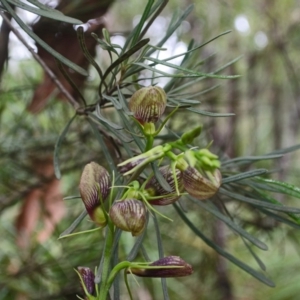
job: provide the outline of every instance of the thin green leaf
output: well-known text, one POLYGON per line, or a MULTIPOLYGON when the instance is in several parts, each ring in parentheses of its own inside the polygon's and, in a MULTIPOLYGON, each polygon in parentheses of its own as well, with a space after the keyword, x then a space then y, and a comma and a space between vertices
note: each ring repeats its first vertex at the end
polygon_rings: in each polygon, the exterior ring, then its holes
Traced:
MULTIPOLYGON (((77 35, 82 51, 87 59, 90 63, 96 70, 99 76, 101 81, 102 81, 103 77, 103 74, 101 69, 97 62, 96 62, 94 58, 90 53, 86 45, 84 36, 84 32, 83 27, 80 26, 77 30, 77 35)), ((93 37, 93 34, 92 35, 93 37)))
POLYGON ((71 61, 66 58, 52 48, 39 37, 34 33, 28 27, 18 16, 10 6, 7 2, 7 0, 1 0, 3 5, 12 16, 22 29, 36 42, 53 56, 66 65, 75 71, 85 76, 89 75, 88 74, 86 70, 79 66, 75 64, 71 61))
POLYGON ((268 210, 261 207, 257 207, 257 209, 258 209, 263 213, 278 221, 279 222, 283 223, 297 229, 300 229, 300 225, 293 222, 288 219, 285 218, 268 210))
POLYGON ((153 162, 151 165, 153 171, 156 178, 163 189, 169 192, 172 192, 172 189, 168 183, 162 175, 158 168, 157 163, 153 162))
POLYGON ((274 159, 281 158, 282 156, 282 154, 275 154, 273 155, 269 154, 271 155, 255 156, 249 156, 239 157, 232 159, 224 161, 222 161, 222 166, 239 163, 246 164, 253 162, 264 160, 274 159))
POLYGON ((197 92, 189 93, 190 92, 180 94, 178 93, 173 93, 173 89, 169 94, 168 92, 168 96, 172 97, 173 95, 177 97, 191 97, 195 98, 195 97, 203 95, 212 91, 215 89, 219 88, 221 86, 218 84, 213 86, 212 86, 208 88, 197 92))
POLYGON ((138 236, 134 244, 134 245, 130 251, 128 255, 126 260, 129 261, 133 261, 136 257, 141 247, 146 234, 147 225, 149 220, 149 214, 147 214, 146 224, 145 228, 146 228, 142 233, 142 234, 138 236))
MULTIPOLYGON (((162 241, 159 225, 157 218, 155 213, 153 213, 153 218, 155 231, 157 239, 157 243, 159 256, 160 259, 164 257, 164 253, 162 241)), ((165 278, 162 278, 161 281, 164 298, 164 300, 169 300, 170 298, 169 299, 167 284, 165 278)))
POLYGON ((255 278, 267 285, 271 287, 275 287, 275 284, 269 279, 246 264, 230 254, 223 249, 208 238, 197 228, 195 226, 186 216, 181 210, 176 203, 173 205, 175 209, 179 215, 182 219, 196 235, 202 239, 206 244, 212 248, 218 253, 229 260, 240 268, 242 269, 251 275, 255 278))
MULTIPOLYGON (((194 6, 193 5, 189 5, 186 9, 177 20, 178 21, 171 21, 170 25, 165 35, 156 45, 158 47, 162 47, 163 45, 177 29, 181 24, 187 17, 191 12, 192 11, 194 6)), ((151 49, 147 54, 147 56, 149 56, 156 51, 155 49, 151 49)))
POLYGON ((216 70, 213 72, 215 74, 222 71, 236 62, 242 58, 242 56, 240 56, 232 60, 220 67, 216 70))
POLYGON ((160 64, 180 71, 185 73, 186 74, 194 75, 198 77, 214 78, 223 79, 233 79, 238 78, 241 76, 239 75, 217 75, 210 73, 204 73, 181 67, 181 66, 175 64, 169 63, 164 60, 160 60, 155 58, 150 57, 146 57, 144 58, 157 64, 160 64))
POLYGON ((144 36, 155 20, 161 13, 167 4, 169 0, 160 0, 162 1, 157 1, 150 11, 149 16, 155 11, 155 12, 149 21, 146 22, 144 27, 142 31, 139 36, 139 40, 144 37, 144 36))
POLYGON ((168 101, 169 100, 175 103, 179 104, 183 103, 184 104, 196 105, 200 104, 200 101, 199 100, 195 100, 182 98, 172 98, 168 97, 168 101))
POLYGON ((298 214, 300 214, 300 208, 289 207, 276 205, 272 204, 262 201, 257 200, 235 193, 230 192, 224 189, 225 188, 220 188, 219 192, 222 194, 234 199, 251 204, 251 205, 258 206, 273 210, 284 212, 288 212, 298 214))
POLYGON ((93 37, 98 43, 100 47, 104 50, 115 53, 118 57, 119 55, 120 54, 116 51, 114 46, 110 44, 109 44, 98 37, 95 33, 91 33, 91 34, 93 37))
POLYGON ((294 185, 279 181, 271 179, 257 177, 253 180, 260 182, 266 183, 270 186, 276 189, 277 192, 292 196, 300 199, 300 188, 295 186, 294 185))
POLYGON ((67 81, 71 86, 77 94, 81 100, 84 106, 86 107, 86 103, 85 99, 83 95, 78 87, 78 85, 74 82, 69 74, 65 69, 63 65, 60 61, 56 59, 56 62, 60 71, 63 75, 67 81))
MULTIPOLYGON (((133 139, 124 134, 121 130, 117 129, 113 128, 115 127, 110 126, 110 124, 106 122, 100 122, 102 121, 93 114, 92 113, 88 113, 90 120, 97 124, 104 126, 106 129, 107 127, 108 132, 110 132, 112 133, 117 137, 123 142, 126 143, 130 143, 132 140, 133 139)), ((116 126, 118 126, 117 124, 116 126)))
POLYGON ((209 212, 222 221, 234 231, 262 250, 268 250, 268 249, 267 245, 256 238, 250 234, 238 225, 234 223, 231 219, 221 213, 217 208, 213 206, 213 204, 210 205, 204 201, 200 201, 192 197, 187 197, 196 204, 209 212))
POLYGON ((63 200, 70 200, 77 199, 81 199, 81 196, 66 196, 68 197, 64 197, 63 200))
POLYGON ((64 232, 60 234, 59 238, 63 238, 63 237, 72 233, 77 227, 85 217, 87 215, 87 211, 85 209, 75 220, 64 232))
POLYGON ((54 164, 54 169, 56 178, 59 179, 61 178, 61 174, 59 166, 59 161, 58 157, 60 148, 63 141, 68 131, 70 126, 74 120, 76 116, 75 114, 68 122, 64 129, 58 138, 55 145, 54 150, 54 154, 53 158, 54 164))
POLYGON ((264 263, 262 261, 256 254, 243 237, 241 237, 246 247, 253 257, 257 263, 260 268, 264 271, 266 271, 266 267, 264 263))
MULTIPOLYGON (((268 194, 264 192, 263 192, 259 189, 255 188, 255 185, 254 187, 253 187, 255 190, 264 200, 264 201, 268 201, 275 204, 282 206, 283 206, 283 204, 274 198, 272 197, 268 194)), ((300 218, 296 215, 291 213, 287 213, 287 215, 291 218, 297 223, 300 225, 300 218)), ((249 186, 252 186, 250 183, 249 186)))
POLYGON ((102 151, 103 155, 104 154, 106 161, 108 164, 110 168, 111 172, 115 172, 116 175, 117 173, 117 169, 116 167, 113 159, 108 148, 107 147, 105 142, 97 127, 93 122, 92 120, 88 119, 87 120, 91 127, 93 132, 101 147, 102 151))
POLYGON ((122 108, 122 104, 114 97, 104 94, 102 94, 103 98, 104 98, 112 103, 116 109, 117 110, 121 110, 122 108))
POLYGON ((142 152, 145 147, 145 143, 144 139, 139 138, 135 133, 132 133, 133 127, 127 119, 125 115, 121 112, 120 111, 120 116, 126 129, 131 136, 134 141, 142 152))
POLYGON ((119 101, 121 104, 122 108, 125 113, 125 114, 130 115, 132 115, 132 111, 131 113, 128 108, 127 102, 118 85, 117 87, 118 91, 118 95, 119 101))
POLYGON ((227 183, 239 181, 247 178, 256 176, 260 175, 265 174, 269 171, 265 169, 255 169, 257 170, 253 170, 241 173, 227 177, 223 177, 222 182, 222 184, 226 184, 227 183))
POLYGON ((103 80, 100 84, 99 89, 100 92, 101 90, 102 82, 105 80, 108 75, 109 74, 110 74, 115 67, 119 65, 124 61, 130 57, 135 53, 138 51, 148 43, 151 40, 147 38, 140 41, 134 46, 131 48, 116 60, 108 67, 103 76, 103 80))
POLYGON ((148 2, 145 8, 141 18, 139 22, 135 28, 134 29, 134 33, 132 39, 131 46, 134 46, 138 42, 140 38, 140 34, 145 23, 150 13, 152 5, 153 7, 154 1, 154 0, 148 0, 148 2))
POLYGON ((90 113, 87 114, 93 119, 95 119, 102 124, 106 124, 110 127, 116 130, 122 130, 123 128, 123 127, 110 121, 104 117, 101 113, 100 108, 99 110, 99 105, 97 105, 97 109, 96 113, 98 114, 90 113))
POLYGON ((76 25, 82 24, 83 22, 77 19, 66 16, 57 10, 50 10, 52 11, 47 10, 34 8, 35 7, 26 4, 26 3, 16 0, 7 0, 7 2, 11 3, 11 4, 21 8, 32 13, 45 17, 56 20, 61 21, 66 23, 70 23, 76 25))
POLYGON ((55 9, 54 9, 51 7, 42 3, 37 0, 26 0, 30 3, 43 10, 46 10, 50 12, 52 11, 56 11, 57 13, 61 13, 61 14, 63 13, 59 11, 55 9))
POLYGON ((289 147, 281 149, 280 149, 273 151, 267 155, 280 154, 284 154, 288 153, 293 152, 300 149, 300 144, 299 144, 289 147))
POLYGON ((187 110, 194 112, 201 115, 212 117, 230 117, 236 115, 233 113, 219 113, 209 112, 201 110, 194 108, 187 108, 187 110))
MULTIPOLYGON (((167 58, 161 61, 166 61, 166 62, 182 56, 184 55, 185 56, 181 64, 181 65, 186 61, 188 60, 188 56, 187 58, 186 55, 190 54, 195 51, 198 50, 208 44, 222 36, 223 36, 231 32, 232 31, 227 31, 218 35, 206 42, 194 48, 188 50, 188 51, 172 56, 167 58)), ((236 61, 236 60, 237 59, 233 60, 236 61)))

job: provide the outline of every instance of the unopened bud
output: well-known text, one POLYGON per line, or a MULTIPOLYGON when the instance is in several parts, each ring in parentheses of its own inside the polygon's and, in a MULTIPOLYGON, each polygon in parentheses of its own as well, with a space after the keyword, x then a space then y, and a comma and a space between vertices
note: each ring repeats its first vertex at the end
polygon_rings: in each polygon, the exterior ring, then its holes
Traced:
POLYGON ((131 232, 133 236, 137 236, 141 234, 145 227, 146 223, 146 210, 145 206, 141 201, 134 199, 127 199, 123 201, 118 201, 114 203, 110 210, 109 214, 112 221, 117 227, 125 231, 131 232))
POLYGON ((182 176, 182 172, 177 169, 175 170, 176 178, 174 178, 174 175, 170 166, 166 166, 159 168, 159 170, 163 177, 167 182, 171 188, 171 191, 167 191, 162 187, 157 179, 154 175, 152 177, 146 185, 145 188, 150 196, 164 196, 163 198, 151 200, 148 202, 153 205, 168 205, 173 203, 179 199, 181 195, 177 194, 176 187, 176 180, 177 182, 178 192, 182 192, 184 189, 182 176))
POLYGON ((129 108, 133 113, 135 118, 142 124, 151 122, 154 123, 159 119, 164 112, 166 105, 167 101, 167 97, 165 92, 162 88, 155 86, 151 86, 142 88, 134 93, 131 98, 129 102, 129 108))
POLYGON ((84 291, 91 295, 93 295, 95 291, 95 284, 94 282, 95 276, 93 272, 90 268, 86 267, 78 267, 77 269, 80 276, 82 280, 82 287, 84 291))
POLYGON ((219 170, 215 169, 212 173, 208 171, 205 173, 208 175, 206 179, 196 168, 189 166, 183 173, 183 181, 184 187, 189 194, 194 197, 200 200, 204 200, 209 198, 216 194, 221 184, 222 180, 222 176, 219 170))
POLYGON ((101 208, 101 202, 104 202, 108 195, 110 190, 111 183, 109 174, 105 168, 94 162, 91 162, 85 166, 81 176, 79 188, 82 199, 87 211, 91 218, 93 220, 97 223, 103 223, 103 218, 101 217, 101 213, 105 217, 101 208))
POLYGON ((187 263, 178 256, 169 256, 158 260, 150 264, 149 267, 162 267, 160 268, 155 268, 151 269, 151 268, 147 269, 131 268, 127 271, 133 274, 142 277, 157 277, 161 278, 174 277, 181 277, 191 275, 193 272, 192 266, 187 263))

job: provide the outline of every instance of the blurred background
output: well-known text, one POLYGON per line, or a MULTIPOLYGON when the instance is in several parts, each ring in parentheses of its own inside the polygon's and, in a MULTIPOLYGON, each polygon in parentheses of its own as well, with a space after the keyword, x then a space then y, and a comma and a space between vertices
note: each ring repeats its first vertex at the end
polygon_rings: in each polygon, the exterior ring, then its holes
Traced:
MULTIPOLYGON (((62 197, 79 195, 78 184, 82 167, 91 160, 103 161, 97 142, 92 138, 92 134, 79 119, 73 125, 59 153, 63 177, 59 183, 54 177, 51 158, 56 140, 75 110, 64 101, 58 101, 59 95, 56 89, 50 91, 42 111, 29 113, 35 93, 44 79, 42 68, 35 62, 27 49, 22 46, 14 34, 10 33, 8 61, 2 74, 0 90, 0 230, 1 241, 0 262, 0 299, 76 299, 76 294, 80 294, 80 284, 74 268, 81 265, 93 268, 98 265, 101 249, 99 233, 59 240, 57 236, 67 228, 83 209, 82 203, 77 199, 61 201, 62 197)), ((266 154, 276 149, 289 147, 299 143, 300 87, 300 52, 300 0, 275 1, 221 1, 213 0, 183 1, 171 0, 161 15, 149 29, 148 36, 154 45, 175 13, 194 3, 194 9, 187 19, 166 44, 166 57, 186 51, 190 39, 203 43, 228 30, 232 31, 210 43, 202 49, 199 61, 207 59, 204 70, 208 71, 233 60, 238 60, 226 69, 227 74, 241 74, 240 79, 211 82, 211 86, 220 85, 209 93, 199 96, 201 109, 216 112, 235 113, 235 117, 225 118, 196 117, 188 121, 202 123, 222 155, 229 157, 266 154)), ((195 274, 191 277, 167 280, 171 299, 270 299, 274 300, 297 299, 300 291, 299 232, 286 226, 257 220, 255 228, 245 219, 244 228, 258 236, 270 247, 267 252, 259 251, 259 256, 266 264, 268 276, 276 283, 275 289, 265 286, 229 262, 220 259, 217 254, 186 228, 175 212, 162 210, 175 221, 170 225, 166 220, 160 220, 166 255, 179 255, 194 266, 195 274)), ((127 0, 108 2, 106 13, 101 21, 111 34, 113 43, 121 45, 126 41, 124 37, 137 23, 147 1, 127 0)), ((241 240, 204 212, 199 216, 190 212, 192 218, 199 221, 204 232, 216 239, 221 234, 224 247, 231 253, 254 267, 255 263, 241 240)), ((278 170, 274 177, 299 186, 299 151, 284 156, 281 160, 259 163, 255 166, 278 170)), ((156 278, 136 281, 130 280, 130 285, 135 291, 135 299, 161 299, 160 282, 156 278)), ((84 87, 85 99, 95 99, 98 80, 95 71, 91 69, 89 77, 84 87)), ((152 241, 156 238, 149 225, 146 246, 153 259, 157 258, 156 247, 152 241)), ((102 66, 107 67, 108 59, 100 48, 96 48, 95 55, 102 66)), ((126 255, 133 243, 129 233, 120 255, 126 255)), ((35 15, 19 11, 23 19, 30 23, 36 22, 35 15)), ((85 218, 78 230, 93 228, 93 224, 85 218)), ((121 299, 128 299, 126 290, 121 299)), ((296 207, 300 204, 288 202, 296 207)), ((177 120, 179 126, 183 120, 177 120)))

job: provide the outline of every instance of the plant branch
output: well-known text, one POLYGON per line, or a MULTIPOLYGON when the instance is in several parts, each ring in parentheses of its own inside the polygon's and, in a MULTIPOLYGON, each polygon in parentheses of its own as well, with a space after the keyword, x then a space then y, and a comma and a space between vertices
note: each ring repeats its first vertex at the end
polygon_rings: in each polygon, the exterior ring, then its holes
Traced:
POLYGON ((79 105, 72 95, 68 92, 53 72, 46 64, 30 45, 27 42, 22 36, 19 32, 12 24, 10 20, 5 13, 4 13, 0 11, 0 15, 6 23, 10 28, 10 29, 22 43, 30 52, 34 58, 41 66, 51 79, 56 85, 61 92, 67 99, 72 106, 76 109, 78 109, 79 105))

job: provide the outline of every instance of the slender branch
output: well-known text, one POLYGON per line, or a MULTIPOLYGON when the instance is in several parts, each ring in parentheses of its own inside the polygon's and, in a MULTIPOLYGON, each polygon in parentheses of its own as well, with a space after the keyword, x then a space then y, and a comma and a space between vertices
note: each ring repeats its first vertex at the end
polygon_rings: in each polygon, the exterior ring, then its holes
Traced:
POLYGON ((10 28, 11 30, 23 44, 30 52, 33 56, 34 58, 41 66, 51 79, 56 85, 61 92, 66 97, 69 102, 75 109, 79 109, 79 105, 72 95, 68 92, 53 72, 46 64, 42 59, 35 51, 27 42, 25 39, 19 32, 12 24, 10 20, 6 15, 6 14, 0 11, 0 15, 6 23, 10 28))

